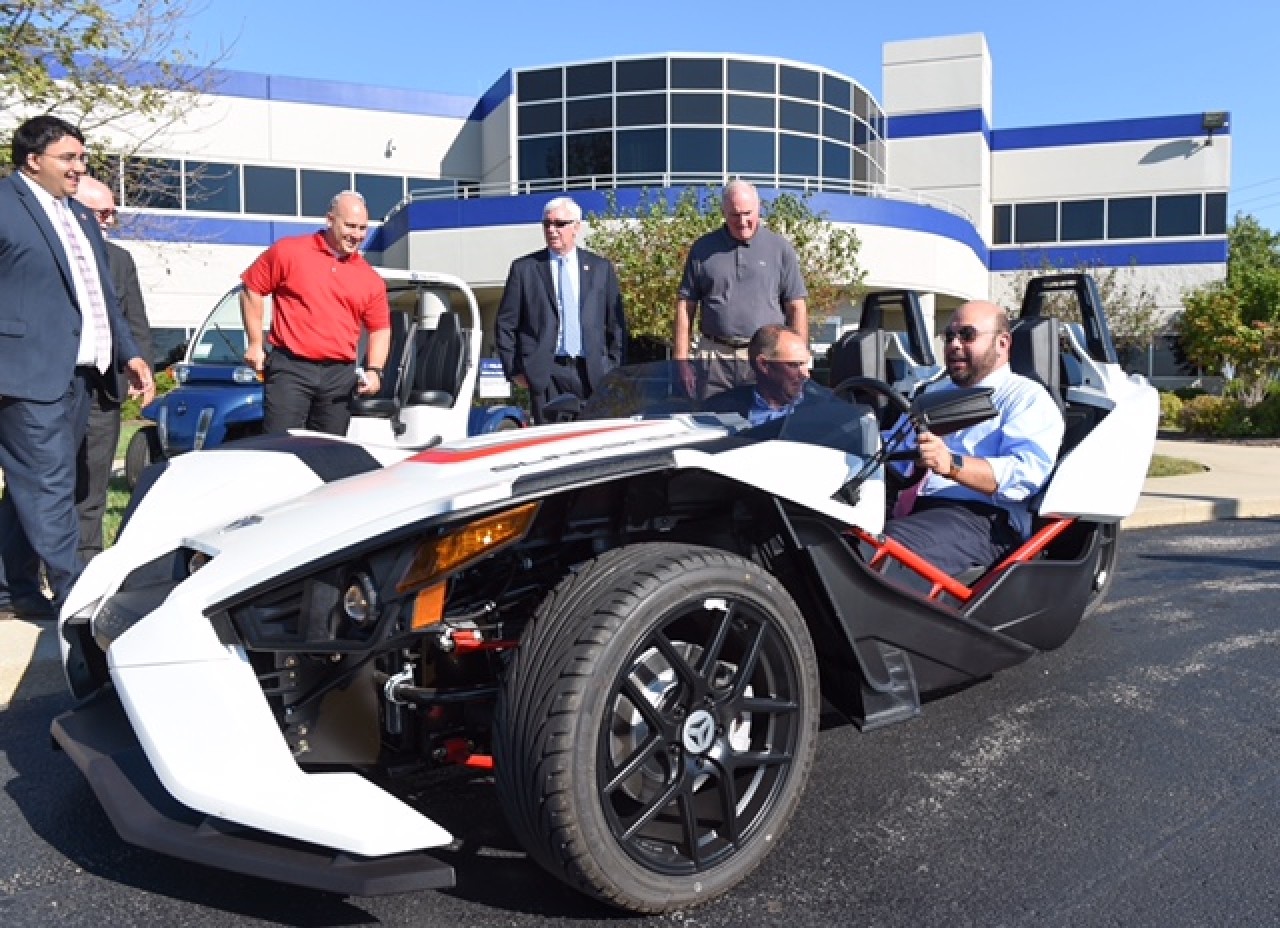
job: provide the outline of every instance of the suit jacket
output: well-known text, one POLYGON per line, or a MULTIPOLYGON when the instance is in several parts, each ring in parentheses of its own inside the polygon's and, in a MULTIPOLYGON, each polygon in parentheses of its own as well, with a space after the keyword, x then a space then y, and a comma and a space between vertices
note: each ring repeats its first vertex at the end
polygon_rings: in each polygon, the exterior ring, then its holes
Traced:
MULTIPOLYGON (((542 392, 549 383, 558 340, 560 322, 549 249, 543 249, 513 261, 498 310, 495 325, 495 346, 508 378, 523 373, 533 390, 542 392)), ((626 337, 626 324, 617 276, 613 265, 602 256, 578 247, 580 283, 579 302, 583 350, 590 390, 598 387, 606 372, 623 363, 626 337)))
POLYGON ((106 240, 109 270, 113 285, 132 336, 142 356, 148 363, 152 363, 154 350, 152 336, 135 261, 128 250, 112 241, 106 240))
MULTIPOLYGON (((63 397, 74 373, 82 326, 91 322, 83 317, 77 299, 69 259, 49 218, 26 182, 14 173, 0 180, 0 395, 17 399, 48 403, 63 397)), ((91 211, 73 199, 69 204, 93 249, 110 320, 114 353, 117 363, 141 356, 122 313, 110 278, 105 241, 91 211)), ((116 363, 111 365, 104 380, 114 397, 122 394, 116 363)))

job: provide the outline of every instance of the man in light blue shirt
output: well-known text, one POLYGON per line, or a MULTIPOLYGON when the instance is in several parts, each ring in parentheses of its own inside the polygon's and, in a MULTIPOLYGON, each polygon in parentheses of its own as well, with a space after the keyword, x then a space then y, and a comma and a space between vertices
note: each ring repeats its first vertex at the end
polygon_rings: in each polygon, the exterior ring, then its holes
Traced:
POLYGON ((974 566, 987 567, 999 561, 1029 537, 1031 526, 1029 499, 1044 486, 1056 461, 1064 433, 1064 423, 1059 407, 1043 386, 1010 370, 1008 362, 1012 339, 1005 310, 989 302, 977 301, 962 305, 944 332, 944 358, 950 381, 940 389, 981 386, 992 388, 997 417, 942 438, 923 431, 918 437, 920 463, 927 471, 910 514, 887 522, 885 533, 954 577, 974 566))

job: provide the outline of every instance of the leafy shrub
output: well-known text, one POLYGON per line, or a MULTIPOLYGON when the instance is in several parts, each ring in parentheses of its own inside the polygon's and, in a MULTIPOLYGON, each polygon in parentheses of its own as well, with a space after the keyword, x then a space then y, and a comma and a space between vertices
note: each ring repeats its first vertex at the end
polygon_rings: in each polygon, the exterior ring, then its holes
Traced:
POLYGON ((1184 405, 1182 399, 1172 392, 1161 392, 1159 396, 1160 402, 1160 425, 1167 428, 1181 425, 1181 417, 1184 405))
MULTIPOLYGON (((156 373, 155 377, 156 391, 156 397, 162 396, 173 390, 177 384, 173 377, 168 371, 164 370, 156 373)), ((122 407, 121 416, 124 421, 132 421, 142 418, 140 401, 134 397, 125 401, 122 407)))
POLYGON ((1207 395, 1200 395, 1192 398, 1183 404, 1181 415, 1182 426, 1189 434, 1205 436, 1225 436, 1237 433, 1242 419, 1247 419, 1244 405, 1239 400, 1207 395))
POLYGON ((1273 386, 1268 392, 1267 396, 1250 411, 1258 435, 1269 437, 1280 437, 1280 388, 1273 386))

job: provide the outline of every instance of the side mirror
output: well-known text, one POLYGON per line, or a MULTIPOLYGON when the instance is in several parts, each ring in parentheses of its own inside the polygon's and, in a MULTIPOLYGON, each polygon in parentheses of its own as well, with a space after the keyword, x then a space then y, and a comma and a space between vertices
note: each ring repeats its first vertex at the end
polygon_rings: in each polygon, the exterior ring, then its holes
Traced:
POLYGON ((990 387, 968 387, 949 390, 941 390, 921 393, 911 403, 911 416, 918 428, 940 436, 944 436, 995 417, 997 413, 991 399, 993 391, 990 387))

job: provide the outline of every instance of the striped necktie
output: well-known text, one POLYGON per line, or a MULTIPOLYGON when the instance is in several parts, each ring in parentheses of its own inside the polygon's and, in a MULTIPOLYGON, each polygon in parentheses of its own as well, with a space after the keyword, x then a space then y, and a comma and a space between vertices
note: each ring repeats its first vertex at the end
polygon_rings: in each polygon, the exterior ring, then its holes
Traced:
POLYGON ((112 341, 105 300, 101 287, 96 265, 86 252, 87 243, 68 205, 62 199, 57 199, 55 211, 63 227, 70 254, 72 270, 79 278, 84 291, 88 295, 89 313, 94 328, 95 366, 104 375, 112 363, 112 341))

